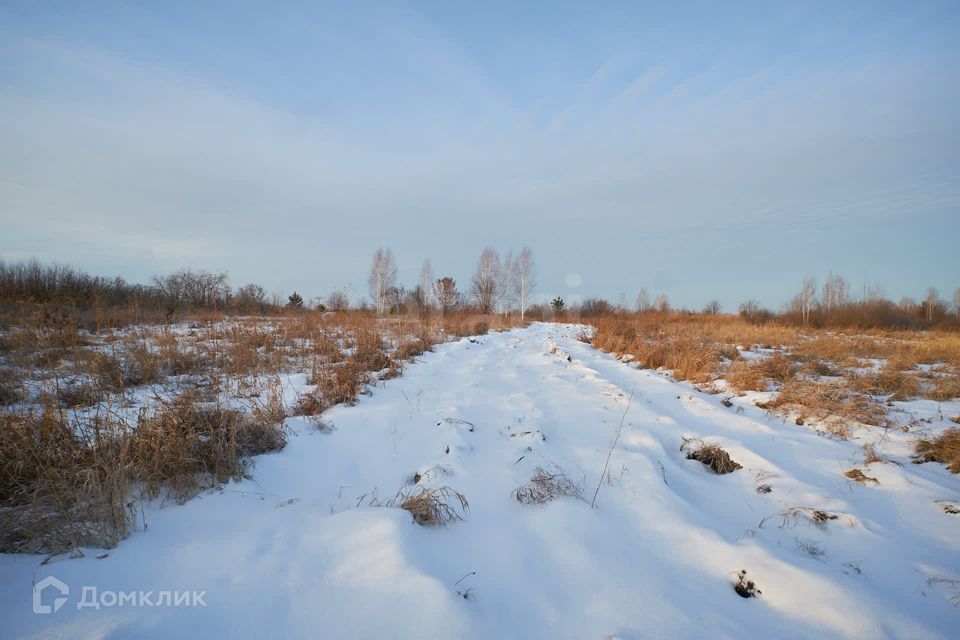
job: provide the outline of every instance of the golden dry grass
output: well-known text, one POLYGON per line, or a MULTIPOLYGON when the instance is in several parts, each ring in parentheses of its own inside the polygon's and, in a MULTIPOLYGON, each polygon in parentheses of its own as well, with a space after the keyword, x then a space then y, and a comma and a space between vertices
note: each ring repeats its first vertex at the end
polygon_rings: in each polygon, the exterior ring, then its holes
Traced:
MULTIPOLYGON (((61 551, 79 546, 114 546, 133 526, 129 507, 140 497, 168 497, 182 502, 202 490, 248 474, 252 456, 283 448, 287 434, 283 425, 286 412, 277 374, 309 370, 318 390, 301 399, 301 412, 315 414, 338 402, 353 402, 371 381, 399 375, 405 359, 415 358, 449 335, 514 326, 515 320, 471 315, 378 318, 368 312, 302 313, 270 318, 227 318, 214 314, 198 316, 179 326, 137 326, 90 335, 65 316, 22 319, 22 325, 8 326, 2 334, 3 365, 0 376, 0 551, 61 551), (127 391, 145 384, 160 384, 155 399, 144 405, 138 417, 121 418, 115 411, 124 404, 127 391), (233 384, 245 392, 236 398, 246 409, 228 408, 223 401, 233 384), (25 394, 21 378, 27 371, 36 385, 25 394)), ((463 497, 445 488, 428 494, 404 494, 405 506, 426 524, 449 517, 444 500, 463 497)))
POLYGON ((921 463, 926 462, 937 462, 947 465, 947 469, 953 473, 960 473, 960 428, 951 427, 943 432, 938 436, 930 438, 920 438, 916 444, 915 451, 916 451, 915 462, 921 463))
POLYGON ((684 438, 680 449, 687 452, 687 458, 701 462, 715 473, 721 475, 733 472, 742 468, 740 464, 733 460, 728 453, 718 446, 706 443, 698 439, 688 439, 684 438))
POLYGON ((843 381, 821 382, 795 378, 783 385, 778 394, 764 406, 770 410, 791 411, 798 414, 798 424, 802 424, 812 418, 822 424, 830 434, 840 438, 848 438, 851 423, 857 423, 876 426, 889 426, 886 407, 864 395, 855 392, 843 381))
POLYGON ((677 313, 645 313, 641 314, 616 314, 592 319, 595 330, 589 341, 596 347, 630 359, 645 367, 670 369, 674 378, 699 384, 723 378, 736 391, 776 391, 777 395, 763 406, 779 413, 795 413, 799 424, 812 419, 826 426, 829 432, 845 438, 852 423, 888 426, 886 402, 921 397, 943 401, 960 397, 960 335, 942 331, 870 331, 846 332, 773 324, 756 325, 739 317, 714 315, 709 316, 677 313), (757 357, 741 357, 742 351, 760 352, 757 357), (879 369, 873 368, 876 361, 884 361, 879 369))
POLYGON ((462 519, 469 508, 469 504, 465 496, 447 486, 436 488, 419 487, 412 489, 401 489, 397 494, 382 506, 398 507, 407 511, 412 515, 414 522, 423 526, 442 526, 462 519))

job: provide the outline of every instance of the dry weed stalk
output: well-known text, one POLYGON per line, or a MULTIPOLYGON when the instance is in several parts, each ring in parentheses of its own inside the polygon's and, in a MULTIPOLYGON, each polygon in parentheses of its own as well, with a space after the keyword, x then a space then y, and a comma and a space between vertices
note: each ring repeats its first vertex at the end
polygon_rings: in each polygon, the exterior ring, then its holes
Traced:
POLYGON ((597 486, 590 504, 591 508, 594 508, 601 484, 607 475, 610 461, 613 451, 617 444, 621 436, 626 416, 630 408, 635 391, 631 390, 617 429, 609 447, 602 472, 600 475, 597 486))
POLYGON ((537 465, 528 485, 516 488, 513 493, 514 498, 521 504, 543 504, 557 499, 561 497, 573 497, 585 502, 580 488, 561 470, 557 469, 557 473, 551 473, 537 465))

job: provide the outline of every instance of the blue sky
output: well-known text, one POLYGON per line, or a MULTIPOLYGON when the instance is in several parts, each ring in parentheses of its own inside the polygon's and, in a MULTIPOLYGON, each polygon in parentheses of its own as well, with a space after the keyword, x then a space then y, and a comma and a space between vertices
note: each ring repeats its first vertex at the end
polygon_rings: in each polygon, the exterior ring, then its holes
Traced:
POLYGON ((390 246, 399 259, 401 280, 414 285, 423 258, 430 257, 435 271, 466 281, 483 246, 532 248, 539 266, 541 295, 633 297, 641 287, 695 308, 716 297, 730 310, 747 297, 775 306, 791 297, 805 275, 845 274, 854 286, 879 282, 894 299, 936 286, 946 295, 960 284, 960 4, 955 2, 695 3, 278 3, 0 2, 0 255, 8 259, 34 256, 138 280, 183 266, 228 270, 235 285, 250 281, 311 296, 347 286, 355 297, 364 294, 366 273, 375 247, 390 246))

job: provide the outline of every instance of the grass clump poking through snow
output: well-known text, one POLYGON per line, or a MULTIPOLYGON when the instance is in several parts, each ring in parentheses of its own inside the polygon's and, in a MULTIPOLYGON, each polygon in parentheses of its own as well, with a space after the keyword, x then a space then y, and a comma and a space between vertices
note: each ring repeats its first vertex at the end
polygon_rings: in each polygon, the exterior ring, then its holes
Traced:
POLYGON ((463 520, 463 516, 469 508, 469 504, 465 496, 447 486, 432 489, 423 487, 411 490, 402 489, 392 498, 381 506, 398 507, 407 511, 411 514, 415 523, 425 526, 442 526, 454 521, 463 520))
POLYGON ((916 455, 913 460, 917 463, 936 462, 945 464, 951 473, 960 473, 960 428, 949 428, 936 438, 921 438, 916 445, 916 455))
POLYGON ((793 379, 784 384, 777 396, 765 405, 767 409, 785 411, 795 410, 799 413, 798 424, 802 424, 803 419, 810 417, 820 421, 831 435, 841 439, 849 438, 849 423, 854 422, 870 425, 885 426, 889 423, 886 409, 883 405, 860 393, 852 392, 843 384, 828 382, 818 382, 801 379, 793 379))
POLYGON ((726 474, 740 469, 743 467, 731 458, 729 454, 718 446, 708 444, 700 440, 692 439, 684 439, 681 450, 687 452, 687 459, 697 460, 708 467, 716 474, 726 474))
POLYGON ((754 581, 748 579, 746 570, 741 570, 737 575, 737 580, 734 585, 734 589, 738 595, 744 598, 752 598, 763 593, 757 587, 754 581))
POLYGON ((782 528, 795 526, 802 518, 820 529, 826 529, 828 521, 834 520, 838 520, 838 515, 810 507, 792 507, 763 518, 759 523, 758 528, 763 528, 766 523, 772 518, 779 517, 781 520, 779 527, 782 528))
POLYGON ((879 485, 879 481, 876 478, 868 476, 859 468, 853 468, 842 474, 849 479, 862 484, 870 486, 875 486, 879 485))
POLYGON ((557 499, 561 497, 573 497, 584 501, 581 489, 563 472, 551 473, 538 466, 528 484, 514 490, 513 496, 520 504, 543 504, 557 499))

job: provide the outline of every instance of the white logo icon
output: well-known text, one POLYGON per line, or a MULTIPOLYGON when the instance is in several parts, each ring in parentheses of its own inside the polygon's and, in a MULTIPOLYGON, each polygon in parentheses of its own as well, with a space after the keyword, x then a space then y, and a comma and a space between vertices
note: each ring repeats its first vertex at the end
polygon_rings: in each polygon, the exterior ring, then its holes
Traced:
POLYGON ((33 595, 33 612, 39 614, 49 614, 57 612, 65 603, 69 594, 69 586, 52 575, 34 584, 33 595), (58 591, 60 595, 54 599, 52 605, 46 605, 42 603, 42 597, 43 593, 48 587, 52 587, 58 591))

